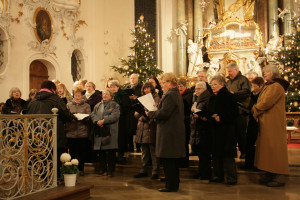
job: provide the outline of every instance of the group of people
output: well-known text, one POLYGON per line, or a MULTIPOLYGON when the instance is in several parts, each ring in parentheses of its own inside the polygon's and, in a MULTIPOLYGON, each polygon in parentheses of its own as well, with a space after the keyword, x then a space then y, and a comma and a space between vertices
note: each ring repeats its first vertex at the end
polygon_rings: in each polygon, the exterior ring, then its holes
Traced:
POLYGON ((116 80, 109 80, 103 92, 97 91, 94 83, 83 80, 79 81, 73 91, 73 96, 69 93, 64 85, 56 81, 46 81, 42 83, 40 91, 36 91, 34 98, 27 102, 21 99, 21 90, 14 88, 10 91, 10 97, 1 109, 3 114, 25 113, 32 114, 50 114, 53 107, 58 108, 57 146, 58 156, 69 149, 71 156, 79 159, 80 174, 84 176, 84 163, 89 155, 98 154, 100 161, 100 175, 113 176, 115 169, 116 162, 127 163, 123 154, 133 148, 133 135, 135 135, 136 147, 141 149, 142 155, 142 165, 140 171, 133 177, 138 178, 148 176, 148 165, 152 162, 152 172, 151 179, 158 179, 160 164, 163 164, 165 186, 159 192, 176 192, 179 188, 179 168, 188 167, 189 159, 189 143, 193 153, 199 156, 198 172, 194 177, 214 183, 224 183, 229 186, 237 184, 237 172, 235 160, 237 147, 241 152, 241 158, 245 158, 245 169, 260 169, 266 172, 260 182, 270 187, 283 186, 288 169, 285 121, 285 91, 289 84, 281 78, 277 66, 268 65, 264 67, 264 78, 256 77, 250 82, 246 77, 242 75, 236 63, 231 63, 227 66, 228 80, 221 74, 214 76, 209 85, 205 71, 198 72, 198 82, 189 89, 185 80, 179 79, 172 73, 165 73, 158 79, 152 76, 143 84, 139 82, 137 74, 132 74, 128 86, 122 89, 120 83, 116 80), (151 93, 157 108, 157 111, 149 111, 140 104, 137 98, 151 93), (73 114, 84 114, 81 118, 73 114))

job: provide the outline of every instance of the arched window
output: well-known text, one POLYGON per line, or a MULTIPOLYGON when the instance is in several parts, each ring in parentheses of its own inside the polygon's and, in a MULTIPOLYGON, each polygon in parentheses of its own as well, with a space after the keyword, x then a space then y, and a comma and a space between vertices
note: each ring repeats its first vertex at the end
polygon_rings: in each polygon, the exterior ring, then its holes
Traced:
POLYGON ((72 77, 74 82, 79 80, 80 78, 84 77, 84 62, 82 54, 79 50, 74 50, 72 54, 71 61, 71 71, 72 77))

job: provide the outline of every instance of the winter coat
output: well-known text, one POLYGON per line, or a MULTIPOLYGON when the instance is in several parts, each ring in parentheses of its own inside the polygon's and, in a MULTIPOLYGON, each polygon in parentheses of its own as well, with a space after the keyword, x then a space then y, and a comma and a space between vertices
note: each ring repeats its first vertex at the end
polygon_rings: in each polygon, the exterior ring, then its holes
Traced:
MULTIPOLYGON (((103 100, 97 104, 94 108, 94 110, 91 115, 91 118, 94 125, 98 127, 97 122, 104 119, 104 126, 109 126, 111 138, 110 139, 110 143, 109 143, 105 145, 101 144, 101 150, 113 149, 117 149, 118 147, 118 128, 120 113, 120 106, 115 101, 111 100, 104 102, 103 100)), ((94 132, 93 135, 97 134, 94 132)), ((92 129, 95 131, 97 129, 92 129)))
POLYGON ((250 107, 249 106, 251 93, 251 84, 249 80, 239 72, 237 76, 232 80, 228 77, 228 82, 227 80, 226 86, 229 91, 233 91, 234 93, 235 100, 242 105, 242 106, 246 108, 244 109, 242 107, 238 107, 240 108, 239 111, 240 114, 247 114, 247 111, 244 110, 250 107))
POLYGON ((11 97, 9 100, 8 98, 6 102, 3 106, 2 110, 2 114, 19 114, 24 111, 26 111, 27 107, 27 102, 24 100, 20 98, 20 99, 15 100, 15 101, 19 101, 20 105, 21 112, 18 112, 16 107, 15 109, 14 106, 12 102, 13 100, 11 97))
POLYGON ((156 143, 156 156, 162 158, 182 158, 186 156, 185 147, 185 136, 184 113, 184 106, 182 98, 177 87, 169 89, 161 100, 158 106, 158 110, 149 112, 148 115, 150 119, 155 119, 157 124, 156 143))
POLYGON ((209 118, 210 128, 212 139, 212 151, 213 157, 232 157, 236 156, 236 147, 237 141, 235 129, 235 121, 238 114, 238 109, 237 104, 233 95, 233 94, 228 91, 226 87, 222 87, 219 91, 217 95, 212 95, 209 101, 208 106, 208 114, 209 118), (220 122, 217 122, 214 118, 210 117, 216 113, 220 118, 220 122))
MULTIPOLYGON (((67 138, 86 138, 88 137, 89 127, 89 117, 86 118, 82 120, 76 120, 72 122, 69 122, 65 124, 65 127, 67 138)), ((67 104, 67 108, 69 109, 72 114, 80 113, 81 114, 91 114, 91 109, 89 104, 85 103, 82 101, 81 103, 77 103, 74 101, 67 104)))
POLYGON ((209 100, 212 94, 207 90, 206 90, 198 96, 194 95, 193 98, 193 102, 196 103, 196 108, 202 111, 198 114, 199 118, 193 120, 190 139, 190 144, 192 145, 192 149, 194 153, 200 153, 200 150, 205 149, 210 149, 211 139, 209 129, 209 125, 208 121, 203 121, 200 117, 204 117, 208 118, 207 113, 208 106, 209 100))
POLYGON ((123 151, 127 151, 128 141, 128 136, 130 128, 130 113, 131 105, 129 97, 125 92, 120 89, 118 89, 120 90, 116 93, 114 98, 118 97, 117 100, 118 105, 119 103, 120 109, 120 115, 119 122, 118 127, 119 125, 118 132, 118 148, 123 151))
POLYGON ((35 97, 29 104, 27 113, 30 114, 53 114, 51 110, 52 108, 56 108, 58 109, 57 124, 57 144, 58 148, 66 148, 67 142, 66 134, 64 128, 64 123, 72 121, 75 118, 70 112, 67 108, 63 100, 57 95, 53 93, 42 91, 43 92, 38 92, 35 97))
POLYGON ((286 124, 285 105, 285 90, 288 86, 289 83, 283 79, 274 79, 274 81, 266 83, 259 96, 256 104, 254 105, 252 110, 254 114, 258 116, 259 124, 259 133, 257 139, 256 147, 255 160, 254 165, 259 169, 269 172, 279 174, 289 174, 288 165, 287 140, 286 124))
POLYGON ((95 93, 93 94, 87 99, 85 95, 84 98, 85 102, 89 104, 91 108, 91 111, 93 111, 95 105, 98 103, 102 100, 102 96, 100 91, 99 90, 95 90, 95 93))
MULTIPOLYGON (((155 144, 156 134, 156 124, 154 120, 152 119, 148 119, 144 116, 137 112, 135 112, 135 115, 136 119, 142 118, 140 119, 143 121, 138 120, 136 135, 136 143, 149 144, 155 144)), ((160 100, 159 96, 157 93, 153 93, 155 94, 152 94, 155 102, 156 103, 158 104, 160 100)))

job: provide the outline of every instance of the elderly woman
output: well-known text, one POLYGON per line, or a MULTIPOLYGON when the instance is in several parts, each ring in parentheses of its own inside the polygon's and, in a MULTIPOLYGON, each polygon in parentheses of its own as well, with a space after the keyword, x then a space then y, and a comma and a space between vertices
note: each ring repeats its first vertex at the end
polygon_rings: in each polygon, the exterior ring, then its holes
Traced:
POLYGON ((147 113, 150 119, 155 119, 157 124, 156 147, 156 153, 162 162, 166 179, 166 183, 165 188, 158 189, 161 192, 177 192, 179 187, 179 159, 186 156, 185 147, 185 136, 184 113, 184 107, 182 98, 177 87, 177 81, 176 76, 172 73, 167 73, 162 76, 162 86, 164 95, 158 106, 158 111, 151 111, 147 113))
MULTIPOLYGON (((66 135, 68 139, 68 147, 72 158, 77 158, 79 161, 78 169, 79 167, 80 175, 83 176, 84 174, 84 166, 85 160, 87 156, 88 139, 89 123, 89 117, 87 117, 79 120, 75 120, 71 122, 65 124, 66 135)), ((83 100, 83 90, 79 88, 75 88, 73 92, 74 97, 73 101, 67 104, 67 108, 69 109, 72 114, 86 114, 90 115, 91 114, 91 110, 89 104, 85 103, 83 100)))
POLYGON ((252 107, 253 117, 259 121, 259 133, 257 139, 254 165, 259 169, 267 172, 259 182, 270 187, 277 187, 285 185, 285 175, 288 175, 289 171, 288 166, 288 162, 286 130, 285 101, 285 92, 290 84, 283 79, 279 78, 280 74, 278 69, 276 66, 268 65, 264 67, 263 72, 266 83, 259 96, 256 104, 252 107))
MULTIPOLYGON (((102 99, 100 91, 96 90, 94 89, 96 89, 96 85, 92 82, 90 81, 85 84, 86 91, 84 95, 85 102, 89 104, 91 108, 91 111, 93 111, 95 105, 101 101, 102 99)), ((81 86, 80 88, 82 89, 81 86)))
POLYGON ((192 105, 193 93, 191 89, 187 88, 187 84, 185 79, 179 79, 177 83, 177 86, 181 95, 183 99, 184 107, 184 121, 185 125, 186 143, 185 145, 186 149, 186 155, 184 159, 182 159, 182 162, 180 167, 187 168, 189 165, 189 141, 191 132, 190 125, 190 121, 191 109, 192 105))
POLYGON ((237 142, 235 130, 235 121, 237 117, 238 113, 238 107, 234 97, 232 93, 228 91, 225 85, 226 83, 224 76, 217 75, 212 78, 211 83, 213 94, 210 99, 208 105, 208 113, 210 125, 210 129, 212 137, 212 151, 213 167, 214 177, 209 181, 220 183, 224 182, 224 176, 225 178, 225 185, 235 185, 237 182, 237 174, 235 161, 234 157, 236 156, 236 146, 237 142))
POLYGON ((25 100, 21 99, 21 92, 19 88, 15 87, 13 87, 9 92, 9 98, 4 105, 2 109, 2 114, 21 114, 22 111, 27 109, 27 103, 25 100))
POLYGON ((112 91, 114 94, 114 100, 119 104, 120 108, 119 130, 118 133, 118 163, 122 164, 126 164, 126 160, 124 156, 125 150, 126 152, 128 148, 129 122, 129 117, 131 105, 129 97, 127 93, 121 89, 120 90, 120 85, 118 81, 116 80, 111 80, 109 83, 109 87, 112 91))
POLYGON ((208 116, 207 115, 207 109, 209 100, 211 96, 211 92, 207 89, 206 82, 197 82, 195 86, 195 93, 193 97, 192 116, 193 117, 192 126, 191 137, 190 142, 193 152, 197 154, 199 158, 199 164, 198 173, 193 177, 202 180, 207 180, 211 178, 211 155, 210 157, 211 151, 211 139, 209 131, 209 124, 207 120, 208 116))
MULTIPOLYGON (((149 120, 146 116, 142 115, 141 113, 135 112, 135 116, 138 120, 136 135, 136 143, 141 144, 142 158, 142 167, 139 173, 134 176, 135 178, 146 177, 148 176, 148 163, 152 161, 152 174, 151 179, 158 179, 159 169, 159 163, 156 157, 155 150, 156 128, 156 124, 154 120, 153 119, 149 120)), ((153 86, 150 82, 147 82, 143 85, 142 90, 142 95, 152 94, 152 96, 154 99, 155 104, 159 105, 158 104, 160 100, 159 96, 156 92, 153 86)))
POLYGON ((116 152, 118 148, 118 126, 120 114, 120 109, 119 104, 112 100, 114 93, 109 89, 105 89, 102 96, 103 100, 96 105, 91 115, 92 121, 98 128, 94 128, 94 135, 95 139, 94 148, 96 150, 100 150, 100 165, 101 171, 98 173, 101 175, 106 175, 112 177, 115 169, 116 157, 116 152))

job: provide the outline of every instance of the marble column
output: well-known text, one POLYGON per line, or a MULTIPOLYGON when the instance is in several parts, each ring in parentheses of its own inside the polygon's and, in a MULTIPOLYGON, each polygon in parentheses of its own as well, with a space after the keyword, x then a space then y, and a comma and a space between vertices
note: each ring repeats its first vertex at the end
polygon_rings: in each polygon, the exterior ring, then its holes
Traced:
MULTIPOLYGON (((177 37, 177 74, 180 75, 185 75, 187 74, 186 59, 186 48, 187 50, 186 43, 186 37, 185 33, 181 30, 180 29, 179 34, 177 37)), ((177 22, 179 26, 184 23, 185 23, 185 0, 177 0, 177 22)))
POLYGON ((194 42, 199 41, 201 38, 203 34, 203 24, 202 9, 200 4, 201 0, 194 0, 194 42))
MULTIPOLYGON (((287 14, 286 14, 284 18, 284 34, 287 35, 292 33, 292 30, 291 13, 287 14)), ((293 4, 292 0, 284 0, 283 3, 283 8, 285 9, 289 9, 287 10, 293 11, 293 7, 292 4, 293 4)))
POLYGON ((273 32, 275 32, 278 36, 279 34, 279 28, 277 23, 274 22, 278 20, 278 1, 276 0, 269 0, 268 3, 268 12, 269 12, 268 16, 269 32, 269 41, 272 37, 273 32))

